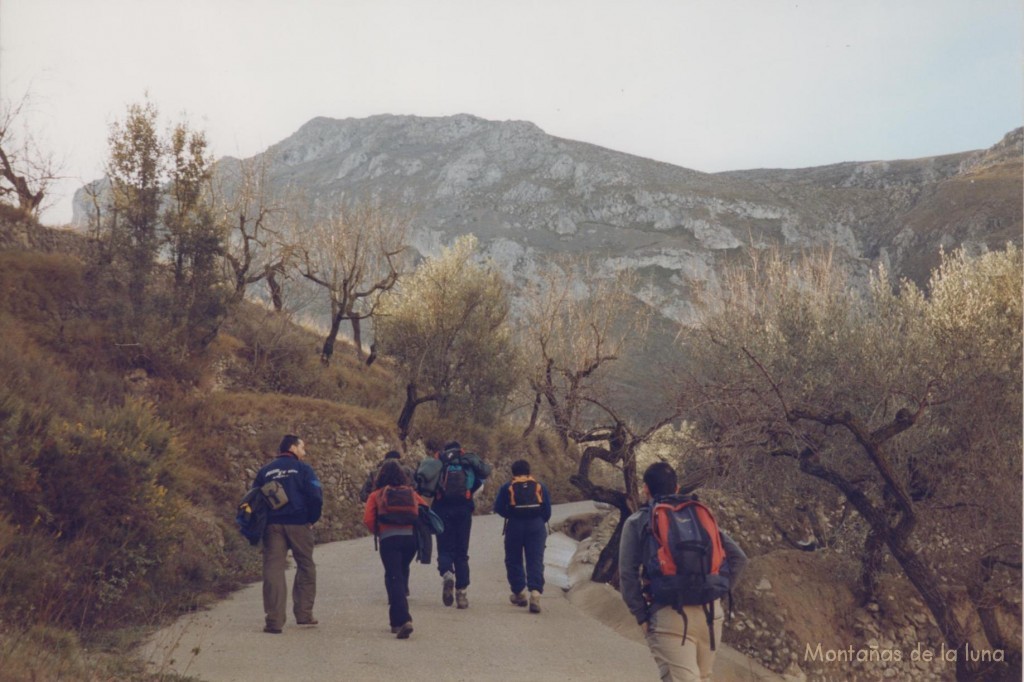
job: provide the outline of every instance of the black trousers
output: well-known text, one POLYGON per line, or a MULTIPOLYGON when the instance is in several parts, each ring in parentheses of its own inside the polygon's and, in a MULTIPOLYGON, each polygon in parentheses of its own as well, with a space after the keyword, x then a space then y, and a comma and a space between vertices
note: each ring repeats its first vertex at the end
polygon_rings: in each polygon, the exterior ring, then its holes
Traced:
POLYGON ((411 620, 408 607, 407 593, 410 567, 417 550, 417 540, 413 534, 392 536, 381 539, 379 552, 385 571, 385 582, 389 603, 389 619, 391 627, 400 626, 411 620))
POLYGON ((507 578, 512 592, 519 593, 525 588, 534 591, 543 592, 544 582, 544 556, 547 534, 546 523, 541 517, 526 519, 510 519, 506 525, 504 543, 507 578))
POLYGON ((467 504, 453 504, 451 505, 435 505, 434 510, 443 520, 445 529, 443 533, 437 536, 438 569, 441 576, 450 571, 455 572, 455 589, 466 589, 470 583, 469 557, 468 553, 472 523, 473 508, 467 504))

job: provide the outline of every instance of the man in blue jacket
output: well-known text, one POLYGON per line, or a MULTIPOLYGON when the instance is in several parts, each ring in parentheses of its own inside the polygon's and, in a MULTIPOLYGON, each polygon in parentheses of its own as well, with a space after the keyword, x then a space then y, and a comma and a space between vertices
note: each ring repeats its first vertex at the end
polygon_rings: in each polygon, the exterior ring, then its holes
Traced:
POLYGON ((297 435, 284 435, 279 448, 279 455, 256 474, 254 488, 277 483, 271 497, 271 508, 263 538, 263 599, 266 623, 263 632, 280 634, 286 619, 287 587, 285 571, 287 551, 291 550, 297 567, 293 588, 293 612, 298 625, 317 625, 317 620, 313 616, 313 607, 316 594, 316 567, 313 559, 314 539, 312 526, 321 516, 323 501, 321 484, 311 466, 305 462, 306 454, 304 443, 297 435), (284 499, 288 500, 283 505, 273 508, 284 499))
POLYGON ((494 504, 494 512, 507 520, 504 532, 505 562, 507 577, 511 590, 510 600, 514 605, 524 607, 528 605, 531 613, 541 612, 540 600, 544 584, 544 555, 547 533, 546 525, 551 516, 551 501, 547 488, 530 476, 530 464, 525 460, 518 460, 512 464, 511 470, 513 478, 499 489, 494 504))

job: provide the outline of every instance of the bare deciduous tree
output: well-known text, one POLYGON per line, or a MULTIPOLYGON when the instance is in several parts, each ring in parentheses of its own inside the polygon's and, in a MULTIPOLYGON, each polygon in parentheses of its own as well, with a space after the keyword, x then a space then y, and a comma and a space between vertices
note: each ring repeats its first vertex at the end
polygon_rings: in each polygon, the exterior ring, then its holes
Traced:
POLYGON ((622 392, 613 371, 624 357, 641 349, 652 312, 635 298, 636 278, 630 271, 621 271, 612 276, 602 276, 585 263, 550 264, 542 277, 526 288, 526 308, 520 336, 528 359, 528 378, 533 405, 526 434, 533 430, 542 412, 548 415, 564 446, 572 444, 582 449, 578 470, 570 482, 591 499, 614 505, 620 512, 619 523, 610 541, 606 544, 594 570, 593 579, 602 582, 614 581, 617 573, 617 557, 622 525, 637 506, 639 493, 636 460, 637 449, 679 414, 669 403, 665 415, 644 428, 639 428, 634 405, 620 405, 622 392), (622 471, 622 489, 601 485, 593 480, 591 466, 598 459, 622 471))
POLYGON ((294 197, 275 189, 268 177, 268 159, 265 154, 256 158, 221 164, 218 193, 219 219, 227 236, 224 258, 228 279, 233 290, 232 301, 238 302, 244 299, 249 286, 266 281, 274 310, 281 311, 284 305, 282 281, 294 263, 298 250, 294 236, 296 213, 294 197))
POLYGON ((60 177, 58 165, 51 154, 43 152, 26 125, 25 117, 29 101, 27 94, 17 103, 0 100, 0 197, 14 199, 19 210, 26 216, 37 217, 51 184, 60 177))
POLYGON ((361 335, 361 322, 375 316, 381 297, 395 286, 401 271, 401 256, 407 247, 407 222, 375 205, 366 202, 338 206, 330 216, 315 221, 306 234, 300 266, 301 275, 326 290, 330 300, 331 325, 322 348, 321 359, 324 364, 329 364, 342 321, 348 320, 352 327, 354 345, 359 359, 364 360, 361 335))

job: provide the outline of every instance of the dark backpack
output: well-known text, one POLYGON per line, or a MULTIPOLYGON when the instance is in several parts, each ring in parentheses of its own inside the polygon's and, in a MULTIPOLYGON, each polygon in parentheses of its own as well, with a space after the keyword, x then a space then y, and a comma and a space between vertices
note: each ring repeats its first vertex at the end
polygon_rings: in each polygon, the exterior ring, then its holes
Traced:
POLYGON ((713 625, 713 602, 729 594, 729 578, 721 573, 725 560, 725 553, 717 523, 709 509, 692 496, 670 495, 653 500, 645 529, 643 547, 643 573, 648 583, 649 597, 653 602, 672 607, 682 614, 682 606, 703 605, 711 633, 711 648, 715 648, 713 625))
POLYGON ((460 456, 455 456, 445 464, 441 472, 436 497, 445 500, 471 500, 472 492, 475 482, 475 473, 473 467, 464 459, 460 456))
POLYGON ((270 508, 266 498, 258 487, 253 487, 243 497, 237 506, 235 520, 241 534, 254 546, 260 542, 267 524, 268 513, 270 508))
POLYGON ((273 480, 265 483, 260 487, 254 487, 245 494, 236 509, 236 523, 241 534, 254 546, 260 542, 268 522, 269 512, 281 508, 287 504, 289 500, 283 485, 279 481, 273 480))
POLYGON ((541 515, 543 508, 543 494, 541 485, 532 476, 518 476, 512 478, 509 488, 509 516, 516 518, 533 518, 541 515))
POLYGON ((386 486, 378 491, 377 502, 377 522, 396 525, 413 525, 419 522, 419 506, 416 500, 414 489, 410 486, 386 486))

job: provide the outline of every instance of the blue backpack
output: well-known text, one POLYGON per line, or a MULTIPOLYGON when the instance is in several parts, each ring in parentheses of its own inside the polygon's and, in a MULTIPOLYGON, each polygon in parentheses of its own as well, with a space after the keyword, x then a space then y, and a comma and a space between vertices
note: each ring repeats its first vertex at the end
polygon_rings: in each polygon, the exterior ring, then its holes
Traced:
POLYGON ((270 505, 260 488, 254 487, 243 496, 237 507, 235 521, 240 533, 254 546, 260 543, 266 527, 270 505))
POLYGON ((443 466, 436 495, 437 499, 453 500, 460 499, 469 501, 472 497, 472 493, 475 483, 475 472, 472 466, 460 456, 455 456, 443 466))
POLYGON ((264 483, 262 487, 254 487, 247 492, 237 506, 235 520, 241 534, 255 547, 261 540, 267 524, 270 511, 279 509, 288 503, 289 499, 283 485, 277 480, 264 483))

